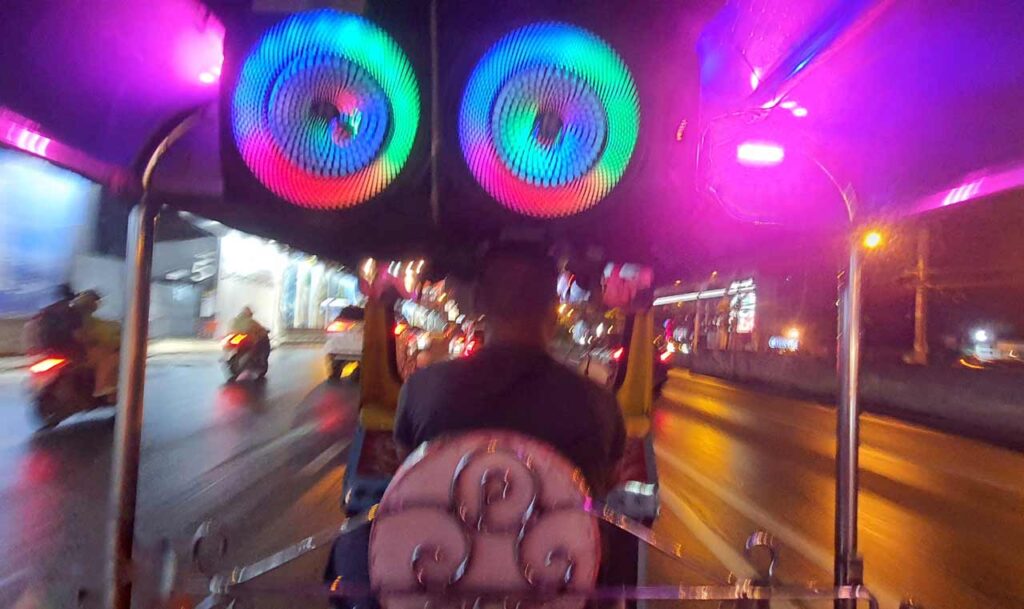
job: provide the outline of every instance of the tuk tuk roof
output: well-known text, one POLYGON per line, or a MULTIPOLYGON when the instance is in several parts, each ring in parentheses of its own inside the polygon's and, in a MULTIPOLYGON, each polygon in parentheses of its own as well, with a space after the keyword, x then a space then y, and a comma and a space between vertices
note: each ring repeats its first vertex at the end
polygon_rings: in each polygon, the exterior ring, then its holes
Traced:
MULTIPOLYGON (((171 204, 320 255, 347 261, 365 253, 388 256, 458 249, 512 227, 581 245, 600 245, 606 255, 670 267, 749 240, 740 221, 697 192, 705 186, 696 149, 717 118, 750 109, 773 108, 769 119, 737 124, 739 141, 772 132, 829 169, 839 182, 854 184, 863 213, 909 213, 983 197, 993 191, 1019 188, 1024 148, 1024 38, 1019 35, 1024 5, 1013 0, 925 3, 894 0, 750 0, 624 3, 607 0, 524 1, 438 0, 439 106, 438 209, 431 209, 430 3, 399 3, 368 0, 325 3, 365 14, 391 34, 410 58, 420 87, 421 120, 410 160, 395 184, 373 200, 345 213, 311 211, 253 195, 253 189, 223 187, 238 182, 237 167, 223 161, 222 103, 169 155, 157 174, 156 187, 171 204), (594 209, 568 219, 538 222, 501 209, 473 180, 462 157, 455 125, 464 82, 479 56, 508 29, 539 20, 565 20, 593 30, 618 50, 636 78, 641 113, 638 146, 621 183, 594 209)), ((0 100, 3 141, 111 184, 127 175, 135 176, 154 145, 181 114, 201 104, 216 104, 218 92, 232 86, 233 62, 260 28, 283 17, 265 7, 304 8, 309 2, 158 0, 107 2, 14 0, 6 4, 0 28, 0 100), (220 87, 204 75, 222 51, 228 57, 220 87)), ((787 192, 787 198, 824 199, 831 184, 787 192)), ((728 192, 741 206, 750 192, 728 192)))

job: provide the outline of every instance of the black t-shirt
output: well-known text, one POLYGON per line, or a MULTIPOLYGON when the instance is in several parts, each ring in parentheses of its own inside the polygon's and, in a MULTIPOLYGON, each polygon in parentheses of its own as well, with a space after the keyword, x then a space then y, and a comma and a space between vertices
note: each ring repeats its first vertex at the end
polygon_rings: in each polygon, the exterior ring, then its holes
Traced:
POLYGON ((432 365, 411 376, 401 390, 394 437, 398 443, 410 449, 443 435, 461 431, 490 428, 517 431, 548 442, 580 468, 596 495, 608 492, 613 470, 623 454, 625 437, 622 415, 615 398, 611 393, 559 363, 544 351, 528 347, 496 345, 485 347, 471 357, 432 365))

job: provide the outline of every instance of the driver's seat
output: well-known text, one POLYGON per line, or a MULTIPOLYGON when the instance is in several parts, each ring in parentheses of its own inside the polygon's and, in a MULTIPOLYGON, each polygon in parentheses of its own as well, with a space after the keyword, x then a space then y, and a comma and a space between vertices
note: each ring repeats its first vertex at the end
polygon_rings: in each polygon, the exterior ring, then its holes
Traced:
MULTIPOLYGON (((462 598, 452 606, 473 606, 475 595, 520 597, 566 591, 585 592, 594 588, 599 568, 601 544, 596 520, 584 511, 590 494, 581 473, 550 445, 523 435, 504 431, 476 431, 422 446, 401 466, 382 498, 371 533, 369 570, 372 584, 386 609, 421 609, 426 603, 424 597, 393 594, 399 592, 451 593, 462 598)), ((576 597, 559 599, 559 609, 581 607, 585 601, 576 597)), ((432 598, 430 604, 436 608, 440 599, 432 598)))

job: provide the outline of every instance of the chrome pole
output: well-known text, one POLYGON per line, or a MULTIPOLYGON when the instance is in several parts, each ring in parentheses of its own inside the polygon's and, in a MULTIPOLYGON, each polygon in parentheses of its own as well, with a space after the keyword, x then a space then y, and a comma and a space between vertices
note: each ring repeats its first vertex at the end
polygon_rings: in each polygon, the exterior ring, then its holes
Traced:
MULTIPOLYGON (((854 585, 862 582, 861 560, 857 552, 858 504, 858 464, 859 430, 858 392, 861 328, 861 263, 862 251, 855 234, 851 234, 848 264, 845 273, 841 276, 838 348, 837 359, 839 383, 837 434, 837 460, 835 531, 835 582, 839 585, 854 585)), ((837 607, 853 607, 846 601, 837 601, 837 607)))
POLYGON ((111 477, 112 485, 108 518, 108 542, 105 578, 106 588, 105 606, 109 609, 131 609, 133 547, 140 454, 150 303, 150 284, 158 207, 150 200, 150 184, 158 162, 171 146, 192 128, 213 104, 201 106, 187 114, 172 128, 151 153, 141 176, 142 196, 129 217, 128 242, 125 261, 129 269, 126 295, 128 306, 121 343, 119 378, 119 399, 116 413, 111 477))
POLYGON ((131 257, 131 270, 127 292, 130 297, 125 323, 125 334, 122 340, 119 386, 120 390, 115 422, 111 504, 115 509, 110 515, 108 526, 110 532, 107 571, 107 606, 111 609, 130 609, 132 583, 131 572, 139 467, 150 297, 150 284, 157 213, 149 199, 148 193, 144 193, 139 203, 132 211, 129 221, 128 252, 131 257))

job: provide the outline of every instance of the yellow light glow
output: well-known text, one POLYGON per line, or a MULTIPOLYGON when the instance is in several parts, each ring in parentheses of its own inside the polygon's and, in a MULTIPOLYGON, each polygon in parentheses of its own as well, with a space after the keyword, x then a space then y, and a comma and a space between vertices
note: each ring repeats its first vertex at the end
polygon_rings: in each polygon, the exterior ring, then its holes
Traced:
POLYGON ((882 233, 876 230, 872 230, 865 234, 862 241, 863 246, 868 249, 875 249, 881 246, 883 242, 883 237, 882 233))
POLYGON ((786 330, 786 337, 792 339, 800 339, 800 331, 797 327, 792 327, 786 330))

